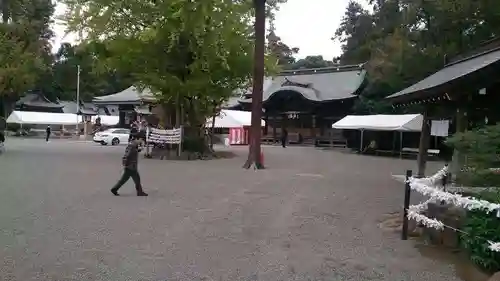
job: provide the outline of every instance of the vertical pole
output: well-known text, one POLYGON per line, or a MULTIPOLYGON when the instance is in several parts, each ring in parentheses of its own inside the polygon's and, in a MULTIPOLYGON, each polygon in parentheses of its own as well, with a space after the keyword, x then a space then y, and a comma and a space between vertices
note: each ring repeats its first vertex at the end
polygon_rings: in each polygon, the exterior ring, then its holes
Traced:
POLYGON ((275 112, 274 114, 273 112, 272 123, 272 127, 273 141, 272 145, 276 144, 277 140, 277 129, 278 117, 275 112))
POLYGON ((316 137, 316 115, 312 115, 312 133, 311 131, 313 140, 313 146, 316 146, 317 142, 316 137))
POLYGON ((79 122, 80 104, 80 65, 78 65, 77 68, 77 81, 76 100, 77 107, 76 118, 76 122, 77 120, 76 127, 76 133, 79 138, 79 122))
POLYGON ((364 131, 362 128, 360 131, 360 150, 359 150, 361 154, 363 151, 363 145, 364 131))
POLYGON ((430 137, 429 114, 428 109, 425 109, 423 113, 423 118, 420 138, 418 158, 417 157, 418 167, 418 171, 417 175, 420 177, 424 177, 425 173, 428 151, 430 137))
POLYGON ((409 181, 412 175, 412 170, 407 170, 406 173, 405 189, 404 204, 403 216, 402 233, 402 240, 407 240, 408 238, 408 210, 410 203, 411 190, 410 186, 409 181))
POLYGON ((401 130, 400 135, 400 158, 402 158, 402 154, 403 138, 403 133, 401 130))

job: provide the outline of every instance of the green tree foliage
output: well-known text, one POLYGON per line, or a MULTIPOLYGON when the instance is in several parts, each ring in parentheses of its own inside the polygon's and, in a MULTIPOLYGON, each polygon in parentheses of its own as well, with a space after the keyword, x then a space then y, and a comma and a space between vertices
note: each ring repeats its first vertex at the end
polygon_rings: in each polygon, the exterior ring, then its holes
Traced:
POLYGON ((58 99, 63 100, 75 100, 77 88, 77 76, 78 66, 80 66, 80 99, 86 101, 91 101, 93 97, 104 95, 113 94, 122 90, 130 86, 132 81, 128 75, 107 68, 100 62, 111 56, 106 49, 105 44, 98 42, 91 42, 86 44, 74 45, 67 43, 61 44, 60 48, 54 56, 54 61, 51 68, 43 75, 43 83, 40 83, 39 87, 49 99, 54 100, 58 99))
MULTIPOLYGON (((86 40, 98 41, 102 40, 111 55, 105 61, 108 68, 130 73, 137 84, 150 89, 154 92, 161 103, 168 104, 175 103, 187 113, 187 122, 193 126, 204 124, 206 117, 212 114, 217 107, 231 96, 234 90, 248 83, 252 73, 253 51, 253 1, 226 1, 214 0, 200 1, 178 0, 163 1, 159 0, 118 1, 96 0, 87 1, 81 0, 65 0, 69 13, 65 16, 69 26, 72 30, 80 32, 86 40)), ((273 1, 269 3, 271 12, 277 3, 273 1)))
POLYGON ((308 56, 302 59, 297 60, 297 61, 292 64, 286 66, 285 69, 310 69, 328 67, 336 65, 333 61, 329 61, 324 59, 322 55, 318 55, 316 56, 308 56))
POLYGON ((50 40, 53 35, 50 29, 51 17, 54 11, 54 6, 50 0, 15 0, 5 0, 1 2, 2 23, 0 23, 0 100, 2 115, 8 115, 12 109, 12 104, 21 94, 30 89, 38 82, 39 74, 46 70, 50 61, 50 40))
POLYGON ((420 1, 402 0, 370 0, 373 12, 366 11, 357 1, 350 1, 340 27, 336 30, 334 39, 341 41, 343 53, 340 61, 345 64, 365 63, 368 71, 369 85, 363 93, 363 97, 356 108, 365 112, 385 112, 389 107, 380 104, 387 95, 394 93, 410 85, 443 67, 445 63, 445 57, 449 58, 478 46, 482 42, 499 35, 500 31, 500 22, 497 17, 500 12, 500 5, 493 1, 453 0, 420 1))
MULTIPOLYGON (((497 187, 481 194, 479 198, 492 202, 500 203, 500 174, 498 169, 494 169, 500 167, 500 156, 499 152, 500 144, 500 125, 492 125, 477 128, 463 133, 457 133, 446 142, 466 157, 466 166, 457 176, 457 182, 469 186, 497 187)), ((474 211, 468 213, 463 230, 471 235, 462 235, 461 240, 461 244, 475 264, 488 271, 493 272, 500 270, 500 254, 491 251, 485 247, 485 239, 492 241, 500 241, 500 234, 498 231, 500 227, 500 221, 494 213, 487 214, 482 211, 474 211), (480 237, 483 239, 476 239, 480 237)))

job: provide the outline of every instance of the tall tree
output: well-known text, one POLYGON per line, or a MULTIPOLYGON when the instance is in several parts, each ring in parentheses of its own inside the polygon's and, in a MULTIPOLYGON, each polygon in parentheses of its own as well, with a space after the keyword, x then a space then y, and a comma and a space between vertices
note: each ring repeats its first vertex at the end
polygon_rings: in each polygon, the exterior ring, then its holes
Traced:
POLYGON ((22 0, 15 1, 11 0, 5 0, 1 2, 2 22, 0 26, 0 104, 1 114, 4 116, 8 115, 12 109, 13 102, 24 92, 34 87, 37 82, 39 74, 46 69, 47 65, 50 61, 50 41, 52 34, 50 29, 51 17, 54 11, 54 7, 50 0, 38 0, 34 1, 22 0))
POLYGON ((482 42, 496 36, 500 35, 500 21, 494 15, 500 14, 500 6, 492 1, 454 0, 420 1, 404 0, 370 0, 374 13, 369 13, 360 5, 352 0, 349 4, 341 25, 336 31, 337 39, 341 39, 343 52, 340 60, 344 63, 356 63, 367 62, 369 84, 363 93, 356 109, 366 113, 385 111, 388 107, 382 106, 384 97, 414 83, 440 68, 444 65, 446 57, 451 57, 477 46, 482 42))
POLYGON ((268 35, 267 36, 267 43, 268 51, 276 60, 278 65, 286 68, 289 65, 293 64, 296 60, 294 56, 299 52, 299 48, 295 47, 290 47, 282 41, 280 37, 276 35, 275 31, 275 27, 273 21, 271 21, 268 35))
POLYGON ((344 64, 355 64, 367 62, 371 55, 371 41, 374 35, 374 25, 373 18, 366 9, 364 9, 362 5, 355 1, 349 1, 345 14, 340 25, 335 32, 334 40, 339 40, 342 44, 342 49, 343 53, 341 57, 341 62, 344 64))
POLYGON ((84 44, 74 45, 67 43, 62 44, 54 56, 54 62, 52 66, 45 75, 44 82, 40 85, 40 89, 44 92, 49 99, 76 100, 77 80, 77 71, 79 65, 80 67, 80 99, 86 101, 91 101, 93 97, 98 96, 116 93, 130 86, 133 83, 128 75, 106 67, 100 62, 110 57, 105 45, 96 41, 84 44))
POLYGON ((78 0, 64 0, 69 9, 66 17, 69 27, 73 30, 82 32, 87 40, 102 41, 111 55, 105 62, 109 68, 130 73, 138 86, 147 87, 155 93, 159 102, 165 106, 175 105, 179 113, 175 118, 177 126, 183 121, 199 135, 207 117, 214 113, 214 107, 219 105, 230 97, 235 89, 247 84, 252 73, 253 51, 252 37, 253 33, 251 22, 253 14, 252 3, 248 1, 222 1, 218 0, 196 1, 183 0, 163 1, 140 0, 136 1, 78 0))

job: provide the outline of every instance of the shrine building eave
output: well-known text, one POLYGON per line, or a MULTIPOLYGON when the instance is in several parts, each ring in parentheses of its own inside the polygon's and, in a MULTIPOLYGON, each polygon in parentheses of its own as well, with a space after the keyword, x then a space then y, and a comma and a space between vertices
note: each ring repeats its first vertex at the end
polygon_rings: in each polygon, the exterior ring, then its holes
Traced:
POLYGON ((462 94, 467 91, 479 90, 481 88, 485 88, 496 80, 497 73, 500 68, 500 48, 496 48, 454 62, 447 65, 442 69, 409 87, 387 97, 386 99, 394 105, 401 105, 417 103, 424 101, 431 101, 445 99, 450 100, 452 96, 456 96, 458 94, 462 94))

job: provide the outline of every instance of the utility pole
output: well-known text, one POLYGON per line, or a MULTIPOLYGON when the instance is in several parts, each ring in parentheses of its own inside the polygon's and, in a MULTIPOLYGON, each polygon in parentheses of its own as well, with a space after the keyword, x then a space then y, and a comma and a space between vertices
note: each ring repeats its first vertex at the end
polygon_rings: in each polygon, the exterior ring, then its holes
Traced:
POLYGON ((255 16, 255 22, 254 26, 255 30, 254 63, 253 76, 251 127, 249 141, 249 151, 248 158, 243 167, 247 169, 254 165, 255 169, 264 169, 264 165, 261 161, 261 133, 262 105, 263 93, 264 71, 265 39, 265 22, 266 18, 265 14, 266 4, 266 0, 254 0, 255 16))
POLYGON ((77 68, 77 83, 76 98, 77 110, 76 114, 77 118, 76 129, 77 136, 79 137, 79 123, 80 119, 79 115, 80 111, 80 65, 78 65, 77 68))

